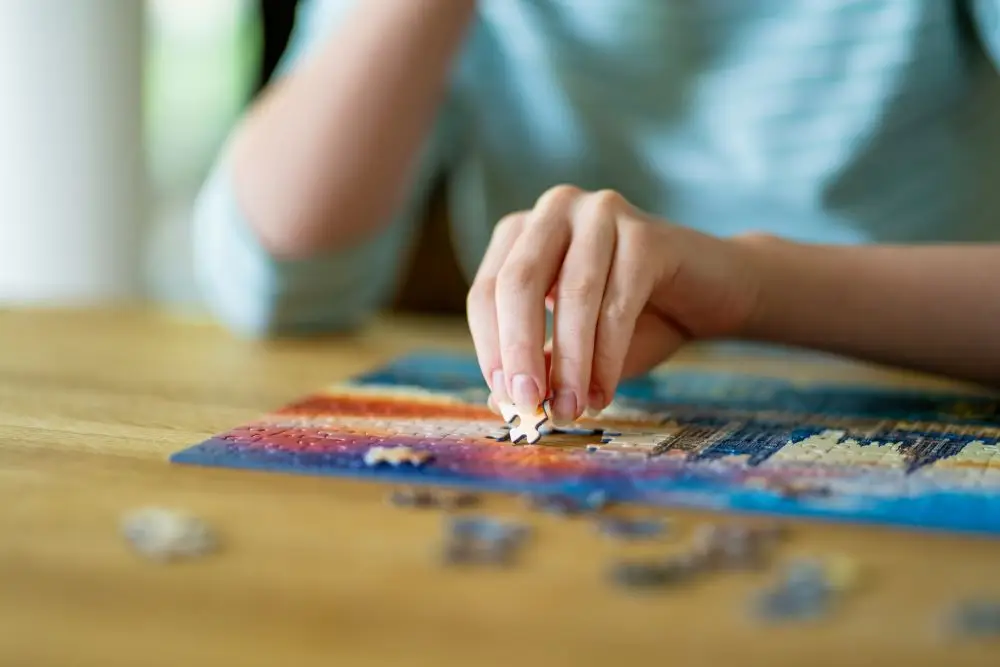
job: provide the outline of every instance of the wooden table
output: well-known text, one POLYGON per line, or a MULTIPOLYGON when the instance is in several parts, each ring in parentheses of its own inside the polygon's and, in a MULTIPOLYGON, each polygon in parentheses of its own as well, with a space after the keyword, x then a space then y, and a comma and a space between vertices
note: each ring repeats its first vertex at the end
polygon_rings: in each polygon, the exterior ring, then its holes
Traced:
MULTIPOLYGON (((999 665, 1000 645, 951 643, 938 632, 938 620, 948 605, 964 594, 1000 593, 1000 542, 841 525, 797 524, 785 555, 836 552, 857 558, 870 580, 828 624, 763 630, 746 615, 746 600, 766 575, 733 574, 709 579, 688 589, 647 595, 627 594, 608 585, 601 574, 617 548, 580 523, 527 514, 515 498, 489 498, 486 509, 529 519, 540 531, 522 567, 506 572, 449 571, 433 559, 440 533, 440 516, 387 507, 384 487, 360 482, 172 466, 165 461, 169 454, 315 388, 417 348, 469 347, 462 324, 391 320, 378 323, 362 337, 282 343, 239 342, 211 325, 138 312, 69 313, 0 311, 0 664, 13 666, 380 665, 675 665, 999 665), (201 560, 160 567, 135 556, 118 534, 121 513, 151 503, 189 510, 218 525, 226 542, 223 552, 201 560)), ((836 380, 931 382, 858 365, 801 361, 793 372, 836 380)), ((676 364, 733 365, 749 371, 775 372, 769 360, 741 360, 691 351, 676 364)), ((706 514, 670 511, 682 534, 706 514)))

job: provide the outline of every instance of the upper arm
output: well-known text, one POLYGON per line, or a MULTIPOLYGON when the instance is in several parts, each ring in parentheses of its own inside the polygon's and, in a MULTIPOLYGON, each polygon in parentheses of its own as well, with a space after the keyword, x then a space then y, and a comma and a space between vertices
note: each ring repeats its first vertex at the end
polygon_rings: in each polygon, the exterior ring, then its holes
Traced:
POLYGON ((275 71, 275 76, 279 77, 293 70, 296 65, 319 46, 335 28, 343 22, 349 12, 357 6, 361 0, 300 0, 296 10, 295 23, 284 53, 275 71))
MULTIPOLYGON (((298 334, 320 331, 341 330, 356 327, 391 296, 437 175, 443 164, 448 138, 443 114, 425 143, 405 197, 389 225, 375 237, 356 246, 305 259, 281 260, 270 254, 252 230, 234 194, 227 150, 223 150, 196 202, 193 223, 194 264, 206 303, 213 314, 232 330, 255 337, 298 334)), ((289 46, 276 73, 278 77, 287 74, 325 39, 359 0, 308 0, 300 6, 289 46)))

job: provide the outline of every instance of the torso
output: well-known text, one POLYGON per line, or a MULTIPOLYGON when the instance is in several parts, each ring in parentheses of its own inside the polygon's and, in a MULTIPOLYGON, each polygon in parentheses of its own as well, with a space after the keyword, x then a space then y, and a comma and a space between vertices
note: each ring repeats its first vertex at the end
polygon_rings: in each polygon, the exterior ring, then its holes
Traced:
POLYGON ((493 224, 506 213, 531 207, 542 191, 558 183, 619 190, 637 206, 668 219, 722 236, 755 229, 818 242, 857 242, 998 239, 1000 226, 992 221, 1000 203, 1000 189, 992 184, 989 166, 1000 160, 1000 82, 970 34, 962 33, 955 3, 897 0, 485 0, 456 74, 449 114, 457 124, 449 182, 455 241, 468 269, 479 262, 493 224))

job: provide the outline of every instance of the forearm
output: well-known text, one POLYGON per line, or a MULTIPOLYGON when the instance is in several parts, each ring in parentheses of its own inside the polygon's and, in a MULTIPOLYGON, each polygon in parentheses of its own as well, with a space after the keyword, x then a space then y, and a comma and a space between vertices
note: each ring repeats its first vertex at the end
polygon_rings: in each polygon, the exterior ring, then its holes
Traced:
POLYGON ((745 333, 747 338, 824 350, 878 362, 1000 386, 1000 245, 898 246, 814 246, 769 239, 741 240, 759 277, 758 308, 745 333))
POLYGON ((474 12, 475 0, 380 0, 361 2, 321 49, 261 98, 234 135, 232 152, 235 195, 251 226, 269 250, 280 256, 299 257, 347 245, 377 233, 390 219, 403 194, 422 143, 427 136, 443 96, 452 62, 474 12))

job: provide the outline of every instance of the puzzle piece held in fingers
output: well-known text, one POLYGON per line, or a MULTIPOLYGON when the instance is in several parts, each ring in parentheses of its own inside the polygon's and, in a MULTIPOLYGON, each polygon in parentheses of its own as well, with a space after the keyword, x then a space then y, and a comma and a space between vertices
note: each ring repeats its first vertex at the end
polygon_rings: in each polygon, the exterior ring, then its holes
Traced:
POLYGON ((514 403, 497 403, 502 415, 506 423, 510 425, 510 439, 513 444, 518 444, 523 441, 527 444, 535 444, 541 439, 539 428, 549 420, 548 411, 548 399, 530 412, 521 411, 514 403))

